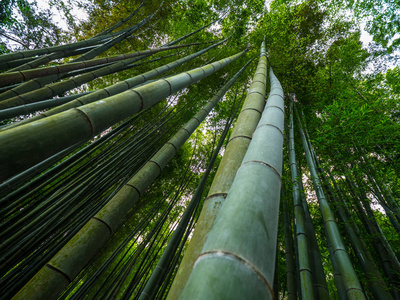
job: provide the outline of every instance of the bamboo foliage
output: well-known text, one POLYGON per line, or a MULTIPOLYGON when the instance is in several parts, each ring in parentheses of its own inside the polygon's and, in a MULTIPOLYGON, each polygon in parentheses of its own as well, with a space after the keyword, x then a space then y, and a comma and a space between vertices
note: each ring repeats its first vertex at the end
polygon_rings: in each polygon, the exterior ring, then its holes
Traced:
POLYGON ((129 15, 125 18, 118 22, 113 25, 105 30, 95 35, 95 37, 100 36, 106 35, 110 33, 116 29, 120 27, 127 22, 139 12, 141 8, 145 5, 145 0, 143 0, 140 4, 137 9, 136 9, 129 15))
POLYGON ((214 225, 198 258, 188 281, 179 299, 274 299, 273 286, 276 250, 278 218, 281 181, 284 116, 283 94, 282 87, 270 68, 271 92, 261 118, 248 149, 214 225))
POLYGON ((238 58, 246 52, 244 51, 237 54, 201 67, 145 85, 93 103, 85 105, 77 109, 72 109, 62 113, 18 127, 10 129, 0 133, 1 157, 0 163, 3 167, 0 174, 1 181, 6 179, 52 155, 67 147, 89 139, 118 122, 138 112, 154 105, 168 96, 214 73, 238 58), (69 132, 74 132, 73 136, 69 132))
POLYGON ((188 122, 141 168, 95 216, 66 244, 46 266, 42 268, 22 290, 16 295, 15 299, 25 299, 31 295, 35 295, 39 299, 46 297, 54 298, 65 288, 80 271, 95 255, 113 233, 117 230, 127 217, 130 210, 152 182, 156 179, 167 164, 223 96, 240 74, 239 73, 220 89, 216 95, 188 122), (60 277, 60 273, 65 275, 60 277))
POLYGON ((200 252, 216 218, 218 212, 223 203, 247 149, 255 129, 261 116, 265 104, 266 84, 266 72, 267 64, 265 48, 265 42, 261 43, 260 56, 253 80, 239 116, 223 156, 204 204, 191 240, 168 295, 168 299, 178 299, 188 279, 193 267, 195 261, 200 252))

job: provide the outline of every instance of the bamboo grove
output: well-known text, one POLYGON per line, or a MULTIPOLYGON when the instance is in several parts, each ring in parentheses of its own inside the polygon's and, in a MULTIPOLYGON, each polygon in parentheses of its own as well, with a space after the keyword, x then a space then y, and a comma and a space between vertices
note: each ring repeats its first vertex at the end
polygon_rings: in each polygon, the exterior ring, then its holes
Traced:
POLYGON ((17 47, 0 55, 0 275, 1 299, 400 299, 400 206, 399 79, 397 31, 388 24, 397 20, 399 8, 385 1, 381 11, 368 1, 269 1, 205 1, 146 0, 110 2, 94 1, 86 6, 88 19, 78 24, 72 20, 64 39, 35 49, 17 47), (365 27, 373 37, 373 45, 366 49, 360 41, 359 21, 367 20, 372 13, 380 17, 382 27, 370 19, 365 27), (382 38, 382 31, 392 39, 382 38))

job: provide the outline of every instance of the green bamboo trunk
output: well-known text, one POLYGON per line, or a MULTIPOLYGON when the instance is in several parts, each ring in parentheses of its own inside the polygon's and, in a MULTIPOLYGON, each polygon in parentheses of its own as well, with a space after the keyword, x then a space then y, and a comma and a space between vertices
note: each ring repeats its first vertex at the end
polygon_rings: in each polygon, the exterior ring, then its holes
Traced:
MULTIPOLYGON (((0 109, 8 108, 29 103, 35 102, 53 97, 71 89, 78 87, 83 84, 91 81, 95 79, 121 70, 132 63, 140 59, 140 58, 130 58, 96 70, 91 72, 86 73, 77 77, 56 83, 48 84, 47 83, 53 82, 64 76, 66 73, 62 73, 55 75, 51 75, 32 80, 8 91, 0 94, 0 109)), ((94 49, 93 49, 71 62, 77 62, 91 59, 105 51, 126 38, 131 32, 131 30, 100 46, 94 49)), ((44 62, 40 62, 37 66, 46 63, 44 62)))
POLYGON ((384 238, 376 227, 374 223, 374 218, 371 218, 361 204, 365 201, 362 200, 363 196, 361 190, 357 195, 355 192, 357 186, 350 180, 346 177, 346 181, 352 198, 356 200, 352 202, 352 203, 358 212, 358 215, 360 219, 370 235, 371 235, 374 241, 374 246, 377 250, 376 251, 381 257, 381 261, 385 268, 390 269, 394 269, 398 273, 400 273, 397 258, 390 254, 395 254, 387 247, 388 243, 385 243, 384 238))
MULTIPOLYGON (((72 95, 53 99, 46 100, 39 102, 20 106, 11 108, 10 109, 0 110, 0 121, 6 120, 14 117, 35 112, 41 110, 52 108, 61 105, 88 94, 93 92, 84 92, 86 93, 76 94, 72 95)), ((25 124, 30 122, 23 122, 26 120, 32 120, 30 119, 26 119, 23 121, 11 124, 4 127, 0 129, 0 131, 16 127, 18 123, 20 125, 25 124)))
POLYGON ((309 237, 308 242, 309 240, 309 253, 310 265, 313 272, 314 293, 318 299, 330 299, 327 285, 326 281, 326 277, 322 263, 321 255, 314 227, 307 202, 304 193, 304 189, 303 184, 301 180, 302 176, 298 168, 298 184, 300 188, 300 195, 302 199, 303 208, 305 215, 305 225, 307 236, 309 237))
MULTIPOLYGON (((158 176, 167 164, 214 107, 226 92, 227 84, 217 94, 161 148, 119 191, 107 204, 104 208, 99 211, 56 255, 49 263, 38 272, 35 276, 13 299, 42 299, 47 298, 55 299, 72 280, 96 254, 104 244, 117 230, 123 223, 128 216, 131 209, 148 187, 158 176)), ((185 74, 196 74, 189 72, 185 74)))
MULTIPOLYGON (((63 77, 67 73, 59 73, 61 74, 45 76, 39 79, 30 81, 16 88, 1 94, 0 95, 0 100, 6 100, 7 105, 11 105, 14 101, 12 97, 16 95, 25 101, 35 102, 37 101, 26 100, 32 97, 45 93, 43 89, 36 92, 32 86, 38 89, 48 83, 53 82, 63 77), (24 95, 23 93, 27 93, 29 96, 24 95)), ((137 24, 131 27, 125 32, 101 45, 95 48, 90 50, 72 61, 73 63, 82 61, 89 60, 104 52, 125 39, 151 20, 155 13, 154 13, 137 24)), ((20 71, 38 67, 38 66, 46 64, 54 59, 63 57, 65 52, 60 53, 54 53, 48 56, 41 58, 18 67, 10 71, 20 71)), ((54 84, 46 87, 50 89, 56 89, 52 91, 58 94, 58 92, 61 87, 70 87, 72 80, 65 82, 65 84, 59 83, 58 85, 54 84)), ((107 68, 103 69, 103 68, 90 73, 94 80, 94 79, 107 74, 107 68)), ((117 71, 121 63, 128 65, 132 59, 130 59, 108 66, 111 72, 117 71)), ((79 83, 82 77, 74 78, 79 87, 79 83)), ((4 104, 0 101, 0 109, 4 108, 4 104)), ((70 54, 71 50, 65 54, 70 54)), ((87 77, 86 80, 90 78, 91 77, 87 77)))
POLYGON ((283 91, 278 80, 270 69, 271 92, 261 118, 242 163, 233 182, 225 201, 209 234, 200 255, 197 259, 187 283, 179 299, 273 299, 273 285, 276 254, 277 235, 282 168, 282 156, 284 117, 283 91))
POLYGON ((292 190, 294 205, 294 209, 296 224, 296 235, 298 247, 299 271, 301 286, 302 299, 314 299, 312 272, 309 260, 308 238, 305 226, 305 216, 302 203, 301 204, 300 190, 298 181, 299 175, 297 171, 298 169, 295 152, 294 134, 293 113, 293 98, 290 104, 289 136, 289 140, 288 143, 290 168, 292 183, 292 190))
POLYGON ((168 295, 167 299, 175 300, 179 298, 192 270, 195 261, 200 253, 206 239, 211 229, 217 214, 223 203, 236 174, 246 152, 254 131, 260 118, 265 104, 266 84, 267 75, 266 71, 267 63, 264 41, 261 46, 261 52, 258 64, 252 83, 233 131, 225 150, 224 155, 220 163, 207 197, 204 202, 202 210, 198 220, 192 237, 179 268, 168 295))
POLYGON ((36 116, 12 125, 14 127, 29 123, 61 112, 100 100, 120 93, 133 88, 139 85, 157 77, 195 58, 220 45, 226 41, 226 38, 224 40, 199 51, 170 63, 133 77, 110 86, 96 91, 89 95, 85 95, 67 103, 42 113, 36 116))
POLYGON ((191 44, 179 45, 173 46, 156 48, 147 50, 130 53, 109 57, 95 59, 76 62, 70 62, 65 64, 54 66, 50 66, 46 67, 20 71, 16 72, 9 72, 0 74, 0 87, 15 83, 17 83, 44 76, 65 73, 72 71, 105 64, 139 56, 157 53, 163 51, 187 47, 200 44, 201 43, 193 43, 191 44))
MULTIPOLYGON (((0 109, 4 109, 16 106, 40 101, 51 98, 64 92, 80 86, 97 78, 124 70, 128 67, 133 67, 133 63, 146 56, 138 56, 140 57, 135 57, 121 61, 115 63, 90 72, 85 73, 76 77, 59 82, 48 84, 42 87, 42 83, 43 77, 37 80, 33 80, 5 93, 4 97, 0 95, 1 100, 9 94, 14 93, 18 95, 7 99, 0 102, 0 109), (30 83, 34 83, 35 87, 31 92, 30 83)), ((60 75, 50 75, 49 77, 57 77, 60 75)))
MULTIPOLYGON (((305 195, 302 179, 301 167, 300 166, 297 170, 298 175, 297 180, 300 191, 301 200, 303 207, 305 218, 305 227, 308 240, 310 266, 312 271, 314 288, 314 294, 317 299, 330 299, 324 268, 322 264, 322 260, 318 242, 316 236, 315 230, 305 195)), ((346 300, 347 298, 345 291, 344 294, 344 298, 342 293, 339 292, 338 295, 340 300, 346 300)), ((335 276, 337 278, 341 275, 337 273, 335 276)), ((307 137, 307 128, 304 128, 307 137)))
MULTIPOLYGON (((334 203, 339 216, 344 224, 346 233, 362 268, 369 283, 370 288, 375 298, 376 299, 387 300, 393 299, 389 292, 385 282, 377 268, 372 257, 365 244, 359 236, 359 230, 354 222, 349 219, 341 203, 337 198, 322 169, 318 168, 319 173, 326 187, 331 199, 334 203)), ((330 177, 333 182, 336 190, 341 194, 333 176, 330 177)))
POLYGON ((136 88, 81 107, 69 110, 59 114, 5 131, 0 133, 0 163, 2 167, 0 173, 0 180, 4 180, 30 167, 65 148, 82 141, 88 140, 113 125, 145 109, 153 106, 170 95, 212 74, 240 57, 245 51, 201 67, 136 88))
POLYGON ((283 185, 282 190, 282 198, 283 208, 284 222, 285 244, 285 253, 286 275, 287 286, 286 288, 288 296, 288 300, 295 300, 297 293, 295 286, 295 267, 294 262, 293 241, 293 237, 291 225, 289 214, 288 202, 285 198, 283 193, 285 185, 283 185))
POLYGON ((302 142, 314 187, 316 192, 320 208, 327 234, 330 240, 335 258, 339 266, 340 270, 346 289, 347 295, 349 299, 365 299, 362 289, 352 265, 337 225, 332 211, 323 191, 309 145, 309 141, 307 140, 302 128, 299 117, 298 121, 302 142))

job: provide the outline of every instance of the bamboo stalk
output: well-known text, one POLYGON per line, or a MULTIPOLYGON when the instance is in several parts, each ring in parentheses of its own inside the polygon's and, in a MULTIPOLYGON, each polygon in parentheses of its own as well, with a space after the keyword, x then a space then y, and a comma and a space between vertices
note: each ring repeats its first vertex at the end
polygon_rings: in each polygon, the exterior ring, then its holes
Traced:
POLYGON ((285 253, 286 275, 288 300, 295 300, 297 293, 295 286, 295 268, 294 263, 293 242, 293 238, 290 218, 289 213, 288 202, 284 195, 285 185, 282 185, 282 197, 284 221, 285 245, 285 253))
POLYGON ((195 58, 220 45, 226 41, 226 38, 224 40, 199 51, 170 63, 133 77, 122 81, 108 87, 96 91, 88 95, 84 95, 65 104, 52 109, 26 120, 17 123, 12 126, 18 126, 36 121, 55 114, 90 103, 115 95, 144 83, 161 75, 195 58))
POLYGON ((107 57, 76 62, 68 62, 68 63, 55 66, 51 66, 15 72, 9 72, 0 74, 0 87, 15 83, 17 83, 44 76, 57 74, 64 73, 72 71, 105 64, 143 55, 152 54, 164 51, 197 45, 202 43, 192 43, 190 44, 179 45, 173 46, 156 48, 130 53, 107 57))
POLYGON ((126 31, 126 29, 117 32, 92 38, 85 40, 63 45, 56 46, 39 49, 35 49, 6 54, 0 55, 0 64, 6 63, 14 60, 19 59, 27 58, 41 55, 50 54, 54 52, 59 52, 71 50, 76 50, 80 48, 97 45, 108 40, 113 37, 121 34, 126 31))
MULTIPOLYGON (((70 90, 73 86, 77 87, 96 78, 118 71, 125 66, 139 59, 130 58, 92 72, 62 82, 46 85, 63 77, 67 73, 57 73, 59 74, 45 76, 38 79, 29 81, 19 86, 1 94, 0 97, 0 109, 16 106, 20 103, 21 104, 35 102, 55 96, 62 92, 70 90)), ((154 15, 154 13, 148 17, 124 33, 105 43, 85 53, 71 62, 74 63, 91 59, 109 49, 113 46, 122 41, 149 21, 154 15)), ((20 66, 12 71, 19 71, 45 64, 55 58, 59 58, 57 53, 53 54, 43 61, 40 59, 34 65, 32 61, 26 67, 20 66)))
POLYGON ((293 111, 293 99, 291 99, 290 106, 289 128, 288 151, 292 184, 292 192, 293 196, 296 225, 296 235, 298 246, 299 267, 299 271, 301 286, 302 299, 314 299, 313 287, 312 272, 310 265, 308 253, 309 253, 308 245, 309 243, 305 227, 305 217, 303 207, 301 200, 298 180, 299 176, 297 170, 298 170, 295 153, 294 134, 293 111))
POLYGON ((167 297, 172 300, 178 299, 189 277, 196 259, 199 254, 209 233, 219 210, 223 203, 240 165, 246 152, 254 131, 260 118, 265 104, 266 84, 267 75, 266 70, 267 59, 266 61, 265 43, 263 42, 260 49, 260 57, 253 80, 231 136, 225 150, 224 155, 220 163, 207 197, 204 202, 203 207, 190 242, 184 256, 167 297))
POLYGON ((301 125, 299 117, 297 116, 300 132, 302 142, 314 187, 316 192, 321 212, 324 222, 324 226, 331 242, 335 258, 339 266, 340 270, 346 288, 348 299, 365 299, 365 297, 362 289, 352 265, 337 225, 335 218, 323 191, 313 158, 309 145, 309 141, 307 140, 301 125))
POLYGON ((278 80, 270 69, 271 92, 261 118, 242 163, 238 171, 227 196, 203 248, 200 255, 197 259, 187 283, 179 299, 273 299, 273 285, 276 254, 277 233, 282 166, 282 156, 284 117, 283 91, 278 80))
MULTIPOLYGON (((376 300, 377 299, 393 299, 389 292, 385 282, 375 264, 371 254, 362 240, 357 233, 359 230, 354 222, 355 221, 350 221, 341 203, 336 196, 323 171, 322 168, 318 168, 318 173, 320 174, 321 178, 325 185, 331 200, 334 203, 339 216, 344 224, 346 233, 351 243, 355 253, 364 272, 369 284, 369 286, 376 300)), ((340 193, 339 187, 333 177, 334 176, 330 176, 336 190, 340 193)))
MULTIPOLYGON (((232 116, 227 120, 226 124, 217 146, 214 150, 206 169, 194 193, 192 198, 183 215, 167 246, 149 279, 140 295, 139 300, 153 299, 158 289, 158 286, 162 278, 163 274, 167 272, 167 268, 172 257, 176 250, 190 220, 195 210, 199 204, 209 175, 221 148, 229 131, 232 122, 239 106, 237 106, 236 111, 232 112, 232 116)), ((229 89, 244 70, 252 61, 252 58, 221 90, 223 90, 221 97, 225 94, 225 92, 229 89)))

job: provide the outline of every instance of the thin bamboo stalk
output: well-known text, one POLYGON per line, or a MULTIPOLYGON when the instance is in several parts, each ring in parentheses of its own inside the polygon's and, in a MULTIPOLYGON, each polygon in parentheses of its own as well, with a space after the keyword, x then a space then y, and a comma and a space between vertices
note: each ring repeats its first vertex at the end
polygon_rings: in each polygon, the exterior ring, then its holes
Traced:
POLYGON ((63 64, 55 66, 51 66, 15 72, 9 72, 0 74, 0 87, 15 83, 17 83, 44 76, 57 74, 69 72, 75 70, 84 69, 90 67, 101 65, 143 55, 152 54, 164 51, 197 45, 202 43, 192 43, 190 44, 179 45, 173 46, 156 48, 130 53, 114 56, 102 58, 87 60, 76 62, 70 62, 63 64))
MULTIPOLYGON (((349 220, 340 200, 337 198, 322 169, 318 168, 319 173, 323 182, 324 182, 331 200, 336 204, 335 206, 339 216, 344 224, 347 236, 348 236, 356 255, 368 281, 371 291, 376 299, 393 299, 389 292, 385 282, 377 268, 372 257, 365 244, 358 235, 359 230, 354 222, 349 220)), ((337 184, 332 175, 330 175, 331 180, 333 183, 340 196, 341 193, 337 184)))
POLYGON ((318 299, 330 299, 327 285, 326 281, 326 277, 322 263, 321 255, 317 239, 316 234, 306 199, 304 195, 304 189, 302 181, 301 169, 299 166, 298 173, 298 182, 300 189, 300 195, 302 199, 302 203, 305 216, 305 223, 307 236, 309 237, 308 241, 310 242, 309 249, 310 265, 313 271, 314 293, 318 299))
POLYGON ((289 217, 289 213, 288 202, 284 195, 285 185, 283 185, 282 190, 282 197, 284 220, 285 245, 285 252, 286 274, 287 286, 288 300, 295 300, 297 293, 295 286, 295 268, 294 263, 293 242, 293 238, 291 224, 291 218, 289 217))
POLYGON ((337 225, 335 218, 323 191, 313 158, 313 156, 309 146, 310 141, 307 140, 301 125, 299 117, 297 116, 300 132, 300 134, 311 176, 317 196, 325 227, 331 243, 336 260, 340 268, 340 271, 346 288, 348 299, 365 299, 365 297, 362 289, 352 265, 337 225))
POLYGON ((112 96, 133 88, 159 76, 195 58, 220 45, 226 41, 226 38, 224 40, 199 51, 170 63, 133 77, 110 86, 96 91, 90 95, 84 95, 65 104, 49 110, 29 119, 19 122, 13 126, 18 126, 42 119, 49 116, 54 115, 72 108, 74 108, 100 100, 110 96, 112 96))
POLYGON ((277 233, 282 166, 282 155, 284 120, 284 114, 283 91, 278 80, 270 69, 271 92, 260 121, 254 134, 241 166, 238 171, 227 196, 203 248, 200 255, 197 259, 189 279, 179 299, 273 299, 273 285, 276 254, 277 233))
MULTIPOLYGON (((130 58, 99 69, 65 81, 47 85, 46 84, 53 82, 63 77, 67 73, 57 73, 59 74, 45 76, 34 80, 31 80, 19 86, 1 94, 0 95, 0 108, 1 109, 17 106, 19 104, 35 102, 52 97, 66 91, 99 77, 118 71, 122 68, 138 60, 138 58, 130 58), (46 94, 45 89, 49 89, 46 94), (20 97, 20 101, 16 99, 20 97)), ((154 13, 124 33, 98 47, 95 48, 85 53, 72 61, 73 63, 91 59, 109 49, 113 46, 122 41, 128 36, 145 24, 156 14, 154 13)), ((19 71, 45 64, 55 58, 60 58, 50 55, 47 60, 43 61, 39 60, 35 65, 31 61, 25 69, 21 66, 12 70, 19 71)), ((58 52, 53 54, 57 56, 58 52)))
POLYGON ((293 196, 296 225, 296 235, 298 246, 299 272, 300 277, 302 298, 305 299, 314 299, 313 287, 312 272, 309 260, 308 238, 305 227, 305 217, 300 195, 299 184, 299 176, 295 153, 294 134, 293 111, 293 98, 290 103, 289 135, 288 145, 289 153, 288 152, 289 157, 292 185, 292 192, 293 196))
POLYGON ((0 55, 0 64, 13 61, 13 60, 27 58, 46 54, 50 54, 54 52, 59 52, 71 50, 75 50, 86 47, 90 46, 97 45, 106 41, 113 37, 121 34, 127 30, 122 30, 117 32, 95 37, 89 39, 68 44, 38 49, 29 50, 12 53, 0 55))

